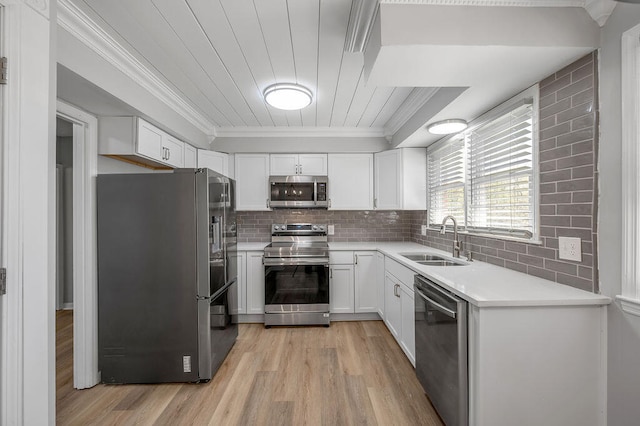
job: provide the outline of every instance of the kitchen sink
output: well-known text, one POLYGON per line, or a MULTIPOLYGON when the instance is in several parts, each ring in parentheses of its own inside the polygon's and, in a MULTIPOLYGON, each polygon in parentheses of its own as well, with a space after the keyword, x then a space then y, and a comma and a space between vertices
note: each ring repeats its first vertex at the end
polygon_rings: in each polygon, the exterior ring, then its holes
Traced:
POLYGON ((446 260, 432 260, 430 261, 417 261, 416 263, 427 266, 464 266, 467 264, 446 260))
POLYGON ((409 260, 413 261, 419 264, 427 266, 465 266, 466 264, 461 262, 457 262, 447 258, 437 255, 428 254, 422 253, 401 253, 399 254, 409 260))
POLYGON ((448 259, 441 256, 422 253, 400 253, 400 255, 410 260, 415 261, 419 263, 422 262, 443 261, 447 261, 448 259))

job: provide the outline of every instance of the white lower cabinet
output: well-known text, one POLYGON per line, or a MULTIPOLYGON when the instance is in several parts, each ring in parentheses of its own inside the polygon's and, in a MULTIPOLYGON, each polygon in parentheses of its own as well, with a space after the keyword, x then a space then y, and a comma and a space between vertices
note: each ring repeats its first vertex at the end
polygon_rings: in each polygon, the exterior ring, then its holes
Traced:
POLYGON ((377 311, 380 317, 380 318, 384 319, 385 315, 385 274, 384 263, 385 259, 383 253, 376 252, 376 288, 378 304, 377 311))
POLYGON ((606 425, 606 384, 607 306, 593 305, 575 306, 521 306, 479 307, 469 304, 468 333, 469 397, 469 424, 481 426, 508 425, 532 426, 537 425, 606 425))
POLYGON ((377 312, 378 306, 378 292, 376 287, 377 281, 376 273, 377 273, 377 251, 356 251, 354 254, 354 309, 355 313, 364 313, 377 312))
POLYGON ((402 308, 398 289, 401 285, 397 279, 392 274, 385 274, 384 298, 385 312, 384 322, 391 333, 398 341, 400 339, 402 323, 401 312, 402 308))
POLYGON ((404 285, 400 285, 400 295, 401 327, 400 345, 414 367, 415 365, 415 312, 414 291, 409 289, 404 285))
POLYGON ((237 252, 236 256, 237 270, 237 294, 231 296, 229 302, 231 314, 247 314, 246 304, 247 298, 246 262, 246 252, 237 252))
POLYGON ((387 258, 385 262, 384 310, 384 319, 385 323, 412 364, 415 366, 415 308, 414 301, 413 280, 414 272, 395 261, 387 258))
POLYGON ((263 259, 263 251, 250 252, 252 251, 246 253, 246 314, 264 314, 264 299, 265 283, 263 259))
POLYGON ((338 265, 330 265, 330 286, 329 290, 330 294, 330 313, 354 313, 354 265, 348 265, 340 264, 338 265))

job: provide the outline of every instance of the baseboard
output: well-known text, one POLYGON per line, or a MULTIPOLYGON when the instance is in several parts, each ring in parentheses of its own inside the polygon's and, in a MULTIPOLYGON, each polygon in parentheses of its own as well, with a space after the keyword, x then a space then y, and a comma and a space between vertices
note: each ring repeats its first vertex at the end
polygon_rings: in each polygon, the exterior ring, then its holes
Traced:
POLYGON ((361 313, 347 314, 343 313, 339 314, 331 314, 330 318, 332 322, 335 321, 366 321, 381 320, 381 319, 377 312, 372 313, 361 313))
MULTIPOLYGON (((365 321, 382 320, 377 312, 372 313, 363 313, 347 314, 343 313, 339 314, 330 314, 330 321, 365 321)), ((238 316, 238 323, 264 323, 264 314, 243 314, 238 316)))

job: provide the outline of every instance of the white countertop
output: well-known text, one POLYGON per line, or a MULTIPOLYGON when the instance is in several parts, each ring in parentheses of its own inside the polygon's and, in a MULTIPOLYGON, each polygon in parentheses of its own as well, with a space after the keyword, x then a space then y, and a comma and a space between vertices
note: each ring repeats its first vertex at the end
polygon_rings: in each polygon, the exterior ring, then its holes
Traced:
POLYGON ((237 248, 238 251, 261 251, 269 244, 271 243, 268 242, 250 242, 246 243, 238 243, 237 248))
MULTIPOLYGON (((330 250, 376 250, 447 289, 476 306, 486 307, 533 306, 604 305, 612 301, 607 297, 582 290, 480 261, 473 261, 464 266, 424 266, 403 257, 399 253, 431 253, 452 259, 450 253, 411 242, 329 242, 330 250)), ((269 243, 241 243, 237 245, 239 251, 261 250, 269 243)))

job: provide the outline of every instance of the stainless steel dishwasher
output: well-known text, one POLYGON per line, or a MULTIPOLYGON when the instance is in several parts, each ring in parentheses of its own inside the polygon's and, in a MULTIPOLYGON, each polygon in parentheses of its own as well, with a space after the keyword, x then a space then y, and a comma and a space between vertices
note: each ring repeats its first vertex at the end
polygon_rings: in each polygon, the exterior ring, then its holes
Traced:
POLYGON ((446 425, 451 426, 468 424, 468 375, 467 352, 467 302, 420 275, 416 275, 414 279, 415 301, 415 348, 416 374, 431 402, 446 425))

